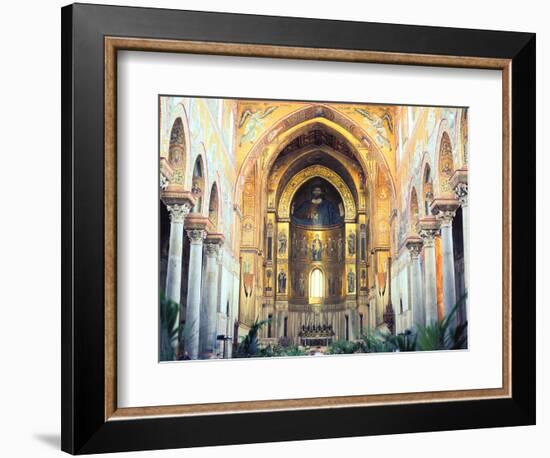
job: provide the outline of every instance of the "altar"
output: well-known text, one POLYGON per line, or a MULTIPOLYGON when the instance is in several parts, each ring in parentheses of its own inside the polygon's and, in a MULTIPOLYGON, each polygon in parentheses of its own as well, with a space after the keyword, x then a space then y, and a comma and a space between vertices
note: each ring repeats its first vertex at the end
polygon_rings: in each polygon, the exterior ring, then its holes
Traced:
POLYGON ((300 345, 305 346, 314 346, 323 347, 327 346, 331 344, 334 338, 335 334, 332 325, 303 325, 299 334, 300 345))

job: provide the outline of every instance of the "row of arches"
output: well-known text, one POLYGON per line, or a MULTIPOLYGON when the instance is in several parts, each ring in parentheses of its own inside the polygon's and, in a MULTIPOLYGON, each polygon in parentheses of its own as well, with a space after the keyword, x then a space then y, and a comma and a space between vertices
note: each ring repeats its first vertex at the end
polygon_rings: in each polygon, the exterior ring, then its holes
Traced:
MULTIPOLYGON (((219 199, 218 181, 213 181, 209 186, 207 169, 204 157, 206 151, 203 144, 203 153, 196 154, 192 169, 191 182, 191 191, 195 199, 195 204, 191 211, 198 214, 203 214, 208 217, 214 227, 217 228, 221 209, 219 204, 220 198, 219 199), (207 211, 204 207, 203 203, 206 197, 208 201, 207 211)), ((187 173, 186 167, 188 158, 192 157, 187 141, 182 116, 177 116, 173 122, 170 130, 168 154, 168 171, 169 179, 180 173, 184 175, 179 178, 185 188, 186 186, 186 181, 185 177, 187 173)))
MULTIPOLYGON (((435 197, 434 190, 434 178, 431 165, 430 155, 425 152, 422 162, 422 171, 420 175, 420 198, 417 189, 417 185, 414 184, 414 178, 410 180, 408 199, 409 228, 415 227, 419 217, 431 216, 430 206, 435 197)), ((451 190, 450 179, 455 171, 451 142, 448 132, 445 131, 440 134, 440 140, 437 157, 437 162, 439 166, 438 177, 438 195, 443 196, 454 196, 453 188, 451 190)))

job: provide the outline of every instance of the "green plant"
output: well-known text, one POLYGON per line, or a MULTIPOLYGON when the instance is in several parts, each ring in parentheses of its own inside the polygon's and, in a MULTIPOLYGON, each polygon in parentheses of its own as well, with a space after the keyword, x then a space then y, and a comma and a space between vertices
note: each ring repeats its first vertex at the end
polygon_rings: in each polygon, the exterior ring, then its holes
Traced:
POLYGON ((263 326, 272 320, 268 318, 268 319, 259 321, 256 319, 254 323, 249 330, 248 334, 244 338, 237 348, 237 352, 236 357, 244 358, 245 357, 252 357, 257 355, 258 351, 258 333, 262 326, 263 326))
POLYGON ((283 353, 282 356, 302 356, 306 355, 306 351, 302 348, 299 347, 295 345, 289 345, 283 349, 283 353))
POLYGON ((284 346, 278 344, 274 345, 269 345, 264 348, 260 348, 256 356, 261 357, 277 357, 298 356, 302 356, 306 355, 306 351, 298 346, 291 344, 284 346))
POLYGON ((351 354, 361 352, 361 344, 351 341, 342 340, 338 340, 333 342, 328 346, 327 350, 327 354, 351 354))
POLYGON ((368 353, 373 352, 400 352, 461 349, 467 347, 467 322, 455 326, 455 317, 458 309, 465 299, 465 295, 455 305, 448 315, 441 320, 424 326, 417 326, 412 330, 407 330, 401 334, 394 335, 377 331, 372 332, 363 336, 361 342, 363 351, 368 353))
POLYGON ((388 339, 391 335, 388 333, 384 333, 375 330, 362 335, 359 344, 362 352, 367 353, 375 353, 393 351, 388 348, 388 339))
POLYGON ((463 349, 467 347, 467 322, 454 326, 457 308, 465 298, 464 296, 453 308, 448 315, 437 321, 427 325, 417 327, 417 349, 423 351, 446 350, 463 349))
POLYGON ((417 348, 417 334, 410 331, 406 331, 396 335, 389 335, 387 339, 387 346, 390 348, 386 351, 393 351, 406 352, 415 351, 417 348))
POLYGON ((161 361, 170 361, 175 359, 175 351, 174 347, 178 339, 179 329, 179 323, 177 323, 178 318, 179 304, 161 295, 160 300, 160 357, 161 361))

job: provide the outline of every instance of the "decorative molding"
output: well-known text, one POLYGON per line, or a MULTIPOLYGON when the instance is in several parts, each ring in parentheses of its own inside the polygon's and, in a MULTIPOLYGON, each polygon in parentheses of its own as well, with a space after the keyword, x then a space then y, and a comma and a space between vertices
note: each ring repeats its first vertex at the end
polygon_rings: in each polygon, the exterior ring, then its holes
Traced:
POLYGON ((174 168, 171 177, 171 183, 172 183, 184 186, 185 176, 185 172, 183 169, 179 168, 174 168))
POLYGON ((185 190, 183 186, 174 182, 170 182, 160 193, 160 198, 164 203, 167 207, 177 205, 185 205, 192 209, 196 203, 194 197, 191 192, 185 190))

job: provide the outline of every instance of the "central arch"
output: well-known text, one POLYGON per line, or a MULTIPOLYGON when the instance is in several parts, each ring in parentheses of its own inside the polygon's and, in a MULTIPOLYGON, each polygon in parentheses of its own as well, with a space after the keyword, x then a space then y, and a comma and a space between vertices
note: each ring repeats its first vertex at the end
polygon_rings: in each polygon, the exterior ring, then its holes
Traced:
POLYGON ((303 132, 315 125, 319 125, 337 134, 351 146, 361 167, 369 180, 374 181, 373 164, 377 164, 380 169, 384 171, 389 181, 391 198, 394 203, 397 196, 393 172, 384 155, 377 144, 363 128, 343 113, 329 106, 320 104, 306 106, 288 115, 276 122, 253 144, 241 163, 238 174, 241 178, 237 180, 234 192, 234 201, 239 202, 242 198, 244 180, 249 174, 256 163, 261 162, 263 171, 269 171, 277 158, 283 147, 303 132))

